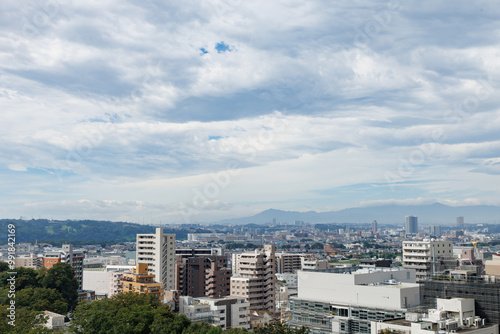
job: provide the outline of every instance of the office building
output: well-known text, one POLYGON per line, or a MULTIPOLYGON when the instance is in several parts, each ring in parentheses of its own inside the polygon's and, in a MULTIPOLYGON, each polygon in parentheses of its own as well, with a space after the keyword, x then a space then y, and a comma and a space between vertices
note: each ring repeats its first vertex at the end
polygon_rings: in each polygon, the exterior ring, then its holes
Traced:
POLYGON ((134 293, 151 295, 161 301, 164 299, 164 294, 163 283, 155 281, 155 276, 149 273, 148 269, 148 265, 144 263, 140 263, 128 273, 124 273, 120 280, 122 287, 122 292, 125 293, 132 292, 134 293))
POLYGON ((393 319, 380 322, 371 321, 371 334, 386 333, 415 334, 463 333, 472 334, 498 334, 498 324, 492 324, 486 325, 484 319, 476 315, 474 301, 472 298, 468 299, 461 298, 443 299, 436 299, 437 309, 429 309, 427 313, 407 313, 404 319, 393 319))
POLYGON ((418 232, 418 217, 412 216, 406 216, 405 221, 405 231, 406 235, 416 235, 418 232))
POLYGON ((173 290, 175 287, 175 234, 164 234, 162 228, 156 228, 155 234, 137 234, 136 245, 136 264, 147 264, 147 266, 149 273, 155 276, 158 281, 163 283, 166 290, 173 290))
POLYGON ((275 311, 276 270, 275 263, 275 247, 272 245, 265 245, 263 250, 257 250, 250 252, 239 254, 233 254, 233 276, 231 279, 231 296, 240 297, 244 298, 249 302, 251 310, 264 311, 275 311))
POLYGON ((457 268, 457 261, 453 256, 453 242, 445 241, 423 240, 425 241, 403 241, 403 267, 407 269, 412 269, 416 270, 417 282, 431 276, 435 276, 444 270, 457 268))
POLYGON ((378 232, 378 224, 376 220, 375 219, 372 223, 372 229, 371 229, 374 235, 375 234, 378 232))
POLYGON ((303 271, 298 271, 298 297, 290 297, 290 312, 287 322, 293 327, 306 326, 311 330, 311 334, 336 333, 370 333, 371 329, 370 322, 403 317, 408 309, 419 306, 419 285, 415 283, 415 270, 398 269, 372 270, 362 269, 351 273, 307 272, 303 271))
POLYGON ((188 296, 181 296, 179 299, 179 313, 185 315, 193 322, 205 322, 224 329, 239 328, 250 329, 249 312, 249 303, 243 298, 234 297, 214 298, 205 297, 201 298, 195 298, 188 296))

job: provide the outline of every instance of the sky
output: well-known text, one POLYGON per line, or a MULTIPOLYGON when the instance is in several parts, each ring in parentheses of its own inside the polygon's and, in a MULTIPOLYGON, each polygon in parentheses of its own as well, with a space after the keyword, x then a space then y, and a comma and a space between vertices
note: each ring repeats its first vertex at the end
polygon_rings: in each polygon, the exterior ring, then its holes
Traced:
POLYGON ((392 204, 416 205, 437 202, 450 205, 500 204, 500 8, 494 1, 392 1, 258 0, 152 1, 104 0, 75 1, 67 0, 26 1, 3 0, 0 13, 0 218, 97 219, 146 223, 195 223, 252 215, 269 208, 299 211, 327 211, 353 207, 392 204))

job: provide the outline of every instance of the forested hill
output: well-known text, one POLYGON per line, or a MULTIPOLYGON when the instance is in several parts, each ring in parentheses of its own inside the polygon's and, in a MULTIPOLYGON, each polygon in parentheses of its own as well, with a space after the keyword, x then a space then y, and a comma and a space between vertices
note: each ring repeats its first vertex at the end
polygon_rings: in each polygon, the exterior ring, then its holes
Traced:
MULTIPOLYGON (((74 245, 92 244, 103 243, 110 244, 136 240, 136 234, 143 233, 154 233, 155 227, 147 225, 143 225, 123 222, 97 221, 91 220, 76 220, 54 221, 43 219, 25 220, 0 219, 0 244, 7 244, 8 224, 14 223, 16 226, 16 243, 23 242, 44 242, 56 245, 63 243, 70 243, 74 245)), ((164 233, 175 233, 177 239, 186 239, 191 230, 175 230, 164 226, 164 233)))

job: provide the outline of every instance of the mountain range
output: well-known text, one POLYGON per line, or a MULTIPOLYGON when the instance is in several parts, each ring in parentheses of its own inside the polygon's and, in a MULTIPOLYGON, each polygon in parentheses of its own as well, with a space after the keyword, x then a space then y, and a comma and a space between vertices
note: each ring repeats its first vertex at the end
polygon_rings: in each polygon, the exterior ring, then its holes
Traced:
POLYGON ((418 217, 419 224, 426 225, 456 225, 456 217, 463 216, 466 224, 491 224, 500 223, 500 206, 481 205, 473 206, 458 206, 454 207, 445 205, 440 203, 435 203, 428 205, 408 206, 394 205, 349 208, 337 211, 322 212, 310 211, 305 212, 289 211, 283 211, 274 209, 270 209, 249 217, 226 219, 216 223, 221 224, 264 224, 272 222, 274 218, 278 222, 292 223, 295 221, 302 221, 308 223, 336 223, 340 224, 349 223, 371 223, 374 219, 380 224, 404 224, 406 216, 412 215, 418 217))

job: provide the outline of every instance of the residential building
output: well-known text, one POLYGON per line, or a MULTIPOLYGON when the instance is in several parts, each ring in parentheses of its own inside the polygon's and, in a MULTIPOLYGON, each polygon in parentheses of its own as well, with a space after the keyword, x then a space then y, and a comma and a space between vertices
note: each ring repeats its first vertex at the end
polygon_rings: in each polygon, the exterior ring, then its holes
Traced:
POLYGON ((457 266, 457 262, 453 255, 453 242, 447 241, 423 240, 425 241, 403 241, 403 267, 409 269, 415 269, 417 274, 417 281, 419 281, 438 274, 444 270, 449 269, 453 269, 457 266))
POLYGON ((243 298, 234 297, 212 298, 209 297, 195 298, 188 296, 181 296, 179 302, 179 313, 184 314, 193 322, 206 322, 215 326, 221 327, 222 329, 241 328, 250 329, 249 312, 250 304, 243 298))
POLYGON ((232 273, 229 267, 227 258, 223 256, 194 256, 185 258, 178 256, 176 263, 176 269, 175 290, 179 290, 182 296, 201 297, 221 297, 230 295, 230 280, 232 273))
POLYGON ((43 266, 48 269, 52 268, 55 264, 61 262, 70 264, 74 270, 75 276, 79 284, 78 289, 82 291, 83 275, 83 264, 84 254, 83 250, 75 250, 72 245, 64 244, 61 249, 54 249, 50 251, 44 253, 43 258, 43 266))
POLYGON ((175 234, 164 234, 162 228, 156 228, 155 234, 137 234, 136 243, 136 264, 147 264, 147 267, 150 274, 155 276, 159 282, 163 282, 165 290, 173 290, 175 287, 175 234))
POLYGON ((440 237, 442 234, 442 227, 438 225, 434 225, 429 227, 429 234, 434 237, 440 237))
POLYGON ((233 276, 231 279, 231 296, 241 297, 250 303, 250 310, 275 311, 276 268, 275 263, 275 247, 272 245, 265 245, 263 250, 257 250, 250 252, 239 254, 233 254, 233 276))
POLYGON ((155 282, 155 275, 149 273, 148 269, 148 265, 143 263, 139 263, 135 269, 133 269, 128 273, 124 273, 120 281, 122 285, 122 292, 126 293, 131 292, 142 294, 147 294, 159 299, 159 300, 163 301, 164 297, 164 292, 163 283, 159 282, 155 282))
POLYGON ((488 275, 496 276, 500 276, 500 254, 493 254, 492 256, 492 260, 487 260, 485 263, 485 274, 488 275))
POLYGON ((303 271, 298 271, 298 297, 290 297, 290 311, 287 322, 293 327, 307 326, 313 334, 334 333, 370 333, 371 328, 370 321, 376 321, 402 317, 411 308, 419 305, 419 286, 416 282, 415 271, 406 269, 379 269, 375 270, 361 269, 350 273, 338 273, 303 271))
POLYGON ((457 216, 456 222, 456 226, 459 228, 464 228, 464 217, 462 216, 458 217, 457 216))
POLYGON ((418 217, 412 216, 406 216, 405 221, 405 231, 406 235, 416 235, 418 232, 418 217))
POLYGON ((292 274, 301 269, 301 259, 303 255, 301 254, 290 253, 286 253, 282 252, 276 254, 276 273, 290 273, 292 274))
POLYGON ((476 316, 474 299, 455 298, 449 299, 436 299, 437 309, 429 309, 427 313, 407 313, 405 318, 386 320, 381 322, 371 321, 371 334, 389 333, 412 334, 431 334, 446 333, 489 334, 498 334, 498 324, 493 324, 485 325, 485 320, 478 316, 476 316))
POLYGON ((27 268, 38 269, 42 266, 43 266, 43 257, 38 256, 37 254, 31 253, 32 254, 19 256, 15 258, 15 267, 23 267, 27 268))
POLYGON ((302 257, 301 258, 301 270, 315 271, 320 270, 324 270, 328 269, 329 265, 327 259, 318 259, 313 255, 306 255, 302 257))

